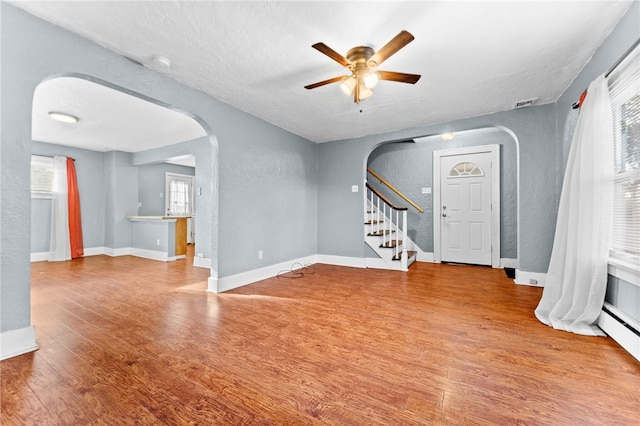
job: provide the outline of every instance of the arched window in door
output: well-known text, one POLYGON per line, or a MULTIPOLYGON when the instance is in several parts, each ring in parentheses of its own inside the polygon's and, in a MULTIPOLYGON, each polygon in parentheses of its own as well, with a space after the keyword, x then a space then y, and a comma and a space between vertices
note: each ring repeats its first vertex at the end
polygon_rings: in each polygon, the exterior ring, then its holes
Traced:
POLYGON ((470 162, 463 162, 457 164, 451 168, 449 173, 448 178, 454 178, 474 176, 484 176, 484 172, 480 166, 474 163, 470 162))

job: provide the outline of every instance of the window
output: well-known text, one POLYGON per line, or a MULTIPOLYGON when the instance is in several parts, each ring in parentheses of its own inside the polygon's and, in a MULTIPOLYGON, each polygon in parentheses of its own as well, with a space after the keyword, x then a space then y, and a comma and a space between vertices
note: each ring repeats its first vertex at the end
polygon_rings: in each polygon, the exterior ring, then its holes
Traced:
POLYGON ((193 176, 175 174, 171 173, 166 173, 166 211, 167 215, 176 216, 191 216, 193 212, 193 176))
POLYGON ((480 166, 474 163, 468 162, 462 162, 464 163, 459 163, 452 168, 449 173, 449 177, 459 177, 480 176, 484 176, 484 173, 480 166))
POLYGON ((54 181, 54 159, 51 157, 32 155, 31 158, 31 193, 33 198, 50 198, 54 181))
POLYGON ((612 252, 614 256, 637 261, 640 254, 640 47, 636 47, 634 51, 623 61, 609 77, 609 84, 614 123, 614 214, 612 252))

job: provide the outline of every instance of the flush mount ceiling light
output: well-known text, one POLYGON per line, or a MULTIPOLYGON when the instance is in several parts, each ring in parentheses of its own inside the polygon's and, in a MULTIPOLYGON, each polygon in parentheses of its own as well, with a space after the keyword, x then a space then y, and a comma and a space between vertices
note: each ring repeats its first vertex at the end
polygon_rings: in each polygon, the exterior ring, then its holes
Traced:
POLYGON ((455 136, 455 132, 447 132, 449 133, 444 133, 440 135, 441 140, 445 141, 449 141, 453 140, 455 136))
POLYGON ((65 123, 77 123, 79 120, 79 118, 70 114, 65 113, 61 112, 51 111, 48 114, 51 118, 57 121, 65 123))
POLYGON ((323 43, 315 43, 312 47, 339 63, 350 71, 350 75, 336 77, 306 86, 305 89, 312 89, 336 82, 341 82, 340 87, 345 94, 354 96, 354 102, 358 103, 373 94, 372 90, 377 84, 379 80, 384 80, 415 84, 422 76, 415 74, 409 74, 378 70, 378 66, 414 39, 413 35, 403 30, 377 52, 369 46, 357 46, 348 51, 346 57, 341 55, 323 43))

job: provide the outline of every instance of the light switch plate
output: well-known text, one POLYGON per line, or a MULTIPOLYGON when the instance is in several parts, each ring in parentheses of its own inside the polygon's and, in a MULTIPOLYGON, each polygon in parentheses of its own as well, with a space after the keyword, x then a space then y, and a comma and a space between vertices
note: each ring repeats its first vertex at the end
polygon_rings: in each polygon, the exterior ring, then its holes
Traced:
POLYGON ((423 187, 422 190, 422 194, 431 194, 432 192, 431 187, 423 187))
POLYGON ((352 185, 351 190, 352 192, 357 193, 359 189, 358 185, 352 185))

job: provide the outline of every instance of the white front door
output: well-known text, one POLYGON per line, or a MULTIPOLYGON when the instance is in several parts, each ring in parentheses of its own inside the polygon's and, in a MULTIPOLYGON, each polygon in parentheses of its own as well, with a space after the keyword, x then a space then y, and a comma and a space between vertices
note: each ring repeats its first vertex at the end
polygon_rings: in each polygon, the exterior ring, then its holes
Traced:
POLYGON ((436 261, 498 266, 499 257, 494 261, 494 249, 499 249, 499 238, 497 243, 498 247, 494 247, 495 237, 499 232, 499 217, 497 223, 491 207, 500 194, 493 194, 494 174, 492 163, 494 155, 491 151, 467 152, 471 149, 458 150, 436 151, 434 158, 438 163, 439 181, 439 186, 436 190, 440 196, 434 198, 434 222, 439 222, 434 232, 439 228, 440 237, 439 256, 436 261), (437 198, 439 203, 435 203, 437 198))

